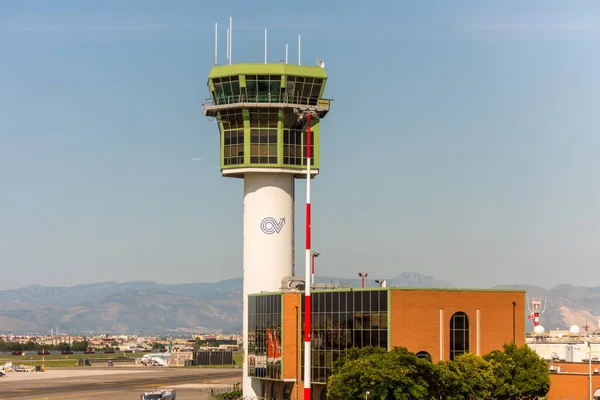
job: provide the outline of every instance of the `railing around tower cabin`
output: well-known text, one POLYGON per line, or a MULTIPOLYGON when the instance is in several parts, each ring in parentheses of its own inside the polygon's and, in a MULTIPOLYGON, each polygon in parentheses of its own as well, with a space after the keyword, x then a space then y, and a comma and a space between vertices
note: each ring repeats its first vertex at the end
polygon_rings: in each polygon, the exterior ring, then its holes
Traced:
POLYGON ((286 106, 292 107, 305 106, 313 108, 326 113, 330 107, 330 99, 324 99, 316 97, 308 97, 285 95, 242 95, 220 96, 208 98, 204 105, 205 112, 242 106, 247 107, 262 107, 272 105, 277 105, 277 107, 286 106))

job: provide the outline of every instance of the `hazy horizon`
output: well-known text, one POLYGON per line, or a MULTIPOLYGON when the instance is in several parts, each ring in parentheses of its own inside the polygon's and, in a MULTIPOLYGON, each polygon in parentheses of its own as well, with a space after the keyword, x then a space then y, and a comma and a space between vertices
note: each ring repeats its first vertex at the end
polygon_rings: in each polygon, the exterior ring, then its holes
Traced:
MULTIPOLYGON (((550 288, 562 283, 593 286, 600 261, 600 156, 600 121, 597 110, 600 99, 600 3, 548 1, 486 3, 470 0, 419 2, 346 2, 347 7, 311 0, 299 5, 261 0, 216 2, 140 0, 52 1, 8 0, 0 3, 0 88, 0 289, 34 285, 64 285, 111 280, 139 280, 201 282, 242 275, 242 180, 220 177, 218 128, 203 115, 207 76, 214 63, 214 23, 220 24, 220 63, 225 61, 225 27, 233 16, 233 62, 263 62, 263 29, 269 29, 269 62, 280 62, 289 43, 289 63, 297 63, 297 34, 302 35, 302 65, 314 65, 316 58, 324 60, 329 77, 324 97, 333 98, 331 113, 321 122, 321 170, 312 187, 314 250, 321 252, 316 268, 326 276, 352 276, 362 270, 377 278, 413 271, 446 280, 458 287, 489 287, 512 282, 550 288)), ((305 188, 301 181, 296 187, 296 249, 303 249, 305 188)), ((296 251, 296 269, 304 266, 303 251, 296 251)))
MULTIPOLYGON (((70 287, 110 283, 123 284, 135 282, 146 282, 167 285, 198 284, 204 284, 217 283, 234 279, 242 279, 241 275, 210 281, 174 281, 165 282, 153 280, 136 279, 130 280, 104 280, 92 282, 83 282, 67 285, 53 284, 55 285, 33 284, 6 288, 0 286, 0 291, 22 289, 22 288, 39 286, 55 288, 60 287, 70 287)), ((434 276, 421 274, 423 278, 432 278, 444 281, 455 286, 456 289, 488 289, 499 286, 534 286, 549 290, 560 285, 572 285, 571 283, 565 282, 549 287, 545 287, 528 284, 524 282, 503 283, 499 283, 486 287, 481 286, 477 287, 473 286, 459 286, 450 280, 444 279, 434 276)), ((377 276, 372 278, 368 277, 365 281, 365 286, 377 286, 375 279, 382 279, 391 280, 403 274, 420 274, 420 273, 412 271, 407 271, 392 276, 384 277, 377 276)), ((352 281, 360 281, 360 277, 344 276, 320 276, 318 275, 314 278, 319 282, 324 279, 331 278, 352 281)), ((579 287, 600 287, 600 285, 596 286, 578 285, 573 285, 579 287)))

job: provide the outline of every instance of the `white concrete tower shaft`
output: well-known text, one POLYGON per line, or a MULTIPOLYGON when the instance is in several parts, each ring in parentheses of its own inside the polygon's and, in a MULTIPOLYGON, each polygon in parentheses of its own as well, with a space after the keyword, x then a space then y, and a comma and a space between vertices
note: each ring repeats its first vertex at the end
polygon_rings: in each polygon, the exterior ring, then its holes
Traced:
MULTIPOLYGON (((259 293, 263 291, 274 292, 280 291, 282 278, 293 274, 294 191, 294 175, 286 173, 258 172, 249 172, 244 175, 244 212, 243 235, 243 296, 244 300, 243 309, 243 316, 244 354, 248 354, 248 294, 259 293)), ((243 385, 244 397, 256 397, 261 395, 260 388, 261 380, 248 377, 248 363, 244 362, 243 371, 243 385)))

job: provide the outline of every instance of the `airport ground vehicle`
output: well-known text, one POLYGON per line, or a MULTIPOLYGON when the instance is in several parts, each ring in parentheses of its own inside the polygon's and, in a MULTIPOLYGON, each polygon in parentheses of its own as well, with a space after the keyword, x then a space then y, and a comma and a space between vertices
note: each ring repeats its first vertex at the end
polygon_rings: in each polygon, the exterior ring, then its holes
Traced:
POLYGON ((176 393, 174 389, 170 389, 172 390, 162 390, 150 392, 147 392, 141 395, 140 399, 143 400, 175 400, 176 398, 176 393))

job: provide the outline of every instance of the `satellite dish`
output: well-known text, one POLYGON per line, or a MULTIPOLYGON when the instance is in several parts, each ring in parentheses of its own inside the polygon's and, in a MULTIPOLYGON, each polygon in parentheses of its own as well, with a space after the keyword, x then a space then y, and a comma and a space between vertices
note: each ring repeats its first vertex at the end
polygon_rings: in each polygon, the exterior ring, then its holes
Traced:
POLYGON ((578 335, 580 332, 580 327, 576 325, 572 325, 569 329, 569 332, 574 335, 578 335))
POLYGON ((538 335, 542 335, 545 331, 544 327, 540 325, 534 327, 534 333, 538 335))
POLYGON ((323 60, 318 60, 317 63, 317 67, 321 68, 325 68, 325 64, 323 60))

